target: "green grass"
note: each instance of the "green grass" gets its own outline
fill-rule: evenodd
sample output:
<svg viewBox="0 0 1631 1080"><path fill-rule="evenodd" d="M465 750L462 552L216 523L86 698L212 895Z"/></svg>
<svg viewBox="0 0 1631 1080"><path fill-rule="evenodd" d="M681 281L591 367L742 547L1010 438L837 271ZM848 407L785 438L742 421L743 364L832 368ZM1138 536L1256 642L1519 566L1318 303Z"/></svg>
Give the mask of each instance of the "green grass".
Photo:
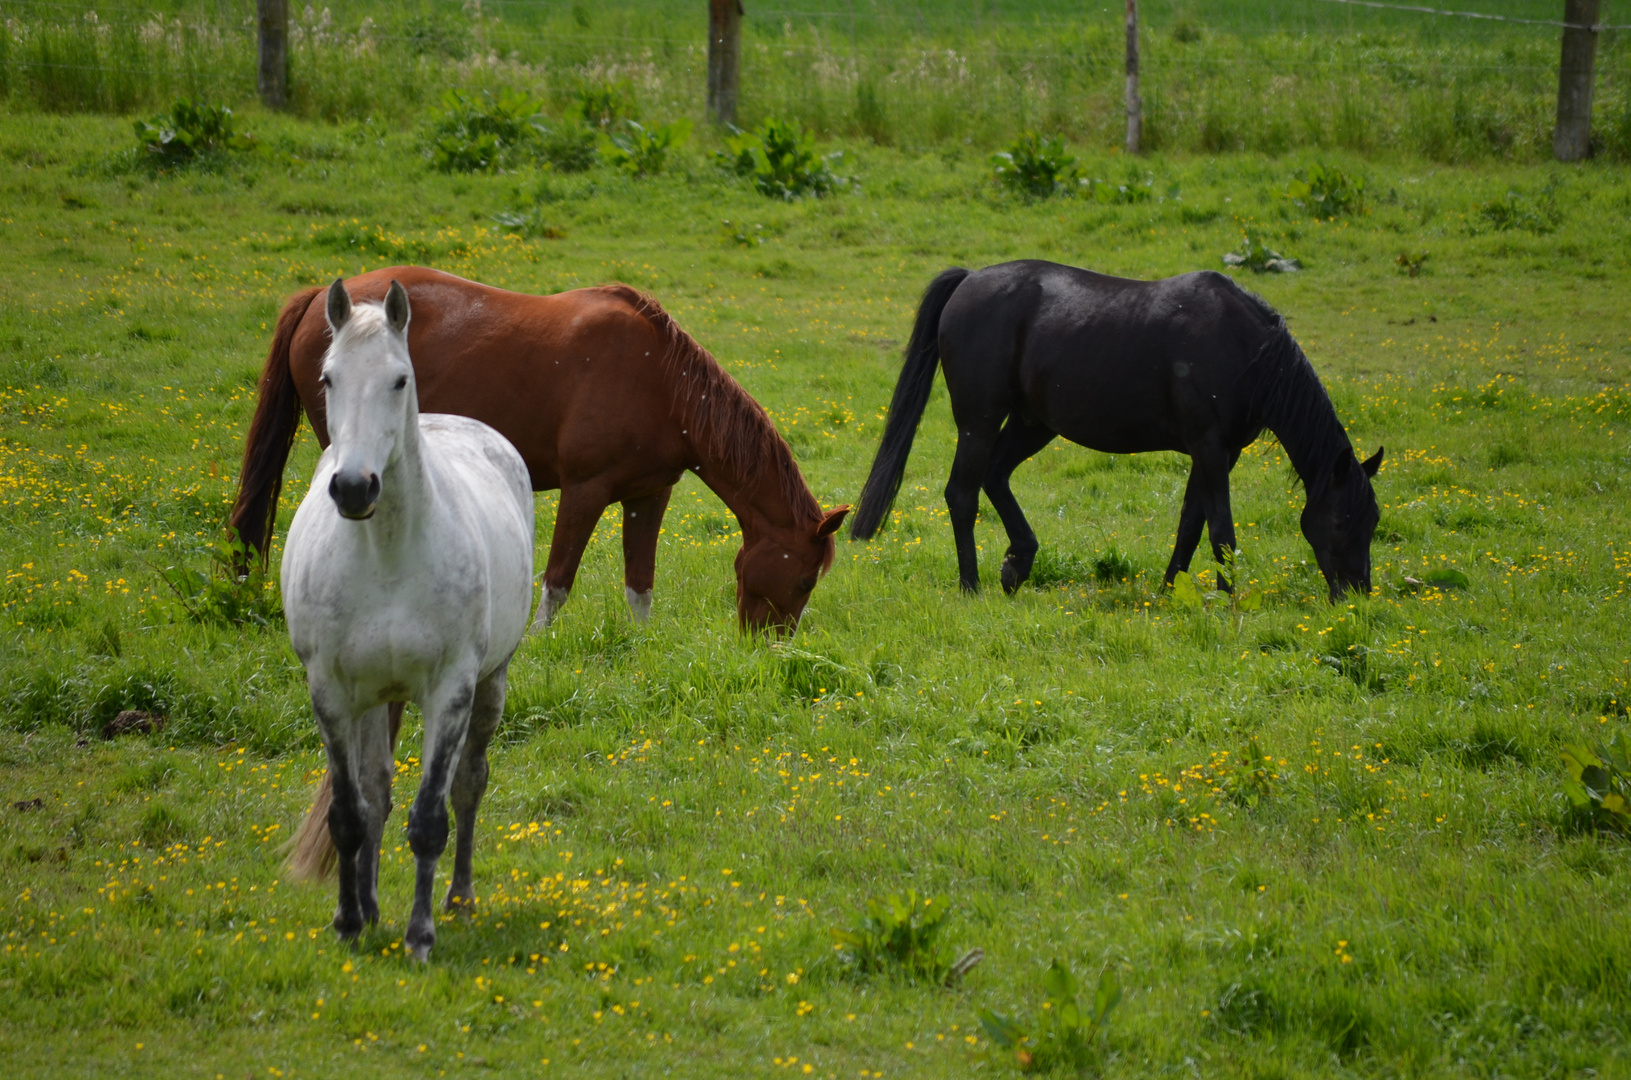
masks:
<svg viewBox="0 0 1631 1080"><path fill-rule="evenodd" d="M1034 1014L1048 963L1066 961L1087 986L1111 963L1126 990L1098 1065L1106 1075L1405 1076L1627 1073L1631 971L1626 848L1571 826L1559 748L1625 725L1631 343L1624 326L1631 181L1620 170L1323 155L1118 158L1076 143L1089 175L1150 180L1151 202L1021 201L993 185L986 155L953 139L928 153L840 141L858 188L822 201L775 203L713 167L701 137L662 177L434 174L415 131L384 124L317 125L247 112L260 152L160 175L128 164L126 120L16 114L0 125L0 761L0 1047L12 1075L399 1075L485 1064L494 1074L923 1076L1012 1073L1011 1059L986 1056L976 1011ZM920 288L942 267L1038 255L1141 278L1217 266L1247 226L1307 269L1247 280L1288 316L1362 451L1386 443L1373 599L1330 607L1296 527L1301 498L1273 444L1253 446L1234 475L1244 566L1268 599L1256 614L1185 614L1159 593L1186 467L1176 454L1118 458L1056 444L1016 474L1016 490L1043 540L1043 583L1006 599L993 584L1003 540L989 511L979 527L988 591L961 598L940 494L955 439L943 391L933 396L892 526L873 544L844 544L796 639L780 650L736 636L731 601L735 521L693 478L678 490L662 542L653 622L634 627L624 611L615 515L605 521L559 623L519 652L476 857L480 914L442 927L428 968L400 956L411 878L396 824L388 835L381 925L352 953L331 939L332 891L280 882L279 846L302 814L322 756L283 630L192 623L159 578L165 566L206 567L222 526L271 319L294 288L404 258L540 293L617 278L652 290L772 413L825 506L857 497ZM952 900L946 946L985 948L988 959L952 991L844 969L831 944L867 898L907 889ZM1278 193L1316 159L1365 175L1369 214L1316 223ZM167 715L164 733L102 741L100 726L126 707ZM536 206L558 239L508 236L492 215ZM1231 782L1252 739L1273 761L1268 788ZM1466 591L1411 590L1403 579L1449 566L1470 577ZM315 460L309 435L298 446L284 522ZM417 779L415 724L409 723L398 804ZM1431 252L1414 278L1395 258Z"/></svg>
<svg viewBox="0 0 1631 1080"><path fill-rule="evenodd" d="M1442 161L1547 159L1550 155L1560 46L1554 28L1359 8L1311 0L1160 0L1143 5L1142 55L1145 148L1178 151L1400 150ZM1109 149L1124 141L1122 5L1039 0L923 4L899 0L844 3L750 6L743 27L741 121L748 127L774 115L822 132L911 149L959 142L992 149L1026 127ZM476 9L441 0L387 4L370 0L307 13L292 4L291 108L300 115L331 120L415 120L450 87L527 89L566 114L581 88L618 85L647 120L704 119L705 14L693 0L607 0L603 3L492 2ZM31 110L128 112L166 108L178 93L243 104L256 96L252 4L188 1L90 11L93 5L0 0L9 33L0 36L0 101ZM1631 158L1631 69L1621 33L1606 32L1599 45L1593 140L1600 153ZM1527 18L1558 19L1556 0L1486 0L1481 10Z"/></svg>

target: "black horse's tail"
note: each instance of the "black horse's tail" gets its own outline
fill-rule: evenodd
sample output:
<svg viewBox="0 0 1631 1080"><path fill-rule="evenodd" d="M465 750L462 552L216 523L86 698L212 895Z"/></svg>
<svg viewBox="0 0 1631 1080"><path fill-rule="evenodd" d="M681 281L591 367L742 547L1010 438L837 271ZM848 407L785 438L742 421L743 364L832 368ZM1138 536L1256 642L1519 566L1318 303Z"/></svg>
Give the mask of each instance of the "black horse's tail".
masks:
<svg viewBox="0 0 1631 1080"><path fill-rule="evenodd" d="M919 422L925 409L940 360L938 336L941 314L955 291L971 271L963 268L951 268L942 272L926 287L906 351L903 369L892 398L886 428L852 522L851 539L871 539L879 531L897 495Z"/></svg>
<svg viewBox="0 0 1631 1080"><path fill-rule="evenodd" d="M258 404L245 443L243 464L239 479L239 491L230 519L230 526L245 546L236 569L240 574L248 572L250 560L258 559L264 567L268 558L285 465L298 432L302 407L290 368L290 354L292 339L311 302L322 289L307 288L290 299L280 314L261 378Z"/></svg>

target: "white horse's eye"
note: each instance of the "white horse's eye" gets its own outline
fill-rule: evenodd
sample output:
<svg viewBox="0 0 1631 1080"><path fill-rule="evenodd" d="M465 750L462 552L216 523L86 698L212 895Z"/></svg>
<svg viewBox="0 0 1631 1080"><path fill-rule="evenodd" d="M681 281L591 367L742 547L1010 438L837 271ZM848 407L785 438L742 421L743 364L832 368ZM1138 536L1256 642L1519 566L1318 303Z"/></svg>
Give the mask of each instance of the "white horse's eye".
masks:
<svg viewBox="0 0 1631 1080"><path fill-rule="evenodd" d="M331 385L330 377L325 373L320 375L318 382L322 386L326 388Z"/></svg>
<svg viewBox="0 0 1631 1080"><path fill-rule="evenodd" d="M408 380L406 375L400 375L394 386L394 389L399 391L404 389Z"/></svg>

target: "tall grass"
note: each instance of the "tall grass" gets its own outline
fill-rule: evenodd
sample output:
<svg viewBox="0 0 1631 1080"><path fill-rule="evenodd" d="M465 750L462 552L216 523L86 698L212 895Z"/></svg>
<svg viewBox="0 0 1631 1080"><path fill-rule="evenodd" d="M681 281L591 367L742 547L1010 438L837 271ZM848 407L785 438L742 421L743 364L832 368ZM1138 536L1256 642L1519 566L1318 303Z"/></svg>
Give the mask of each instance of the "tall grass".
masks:
<svg viewBox="0 0 1631 1080"><path fill-rule="evenodd" d="M1300 148L1402 151L1444 161L1542 158L1549 153L1559 51L1555 31L1395 14L1376 18L1321 4L1246 5L1215 2L1147 6L1143 41L1146 142L1155 149L1210 153L1246 149L1276 154ZM742 121L749 124L775 114L820 132L910 147L969 144L986 149L1031 128L1108 148L1121 141L1122 34L1116 11L1087 11L1031 0L993 12L953 3L926 15L900 1L821 11L752 10L744 29ZM441 2L296 10L292 27L292 108L300 116L328 119L409 119L447 87L507 86L528 90L566 109L582 85L617 84L649 115L702 117L706 41L698 13L674 0L638 5L479 4ZM242 104L255 95L252 4L177 5L167 13L11 2L0 3L0 96L15 109L128 113L162 106L181 93ZM1631 158L1631 65L1619 37L1610 32L1600 46L1596 142L1610 156ZM1556 14L1520 0L1505 6L1528 15Z"/></svg>

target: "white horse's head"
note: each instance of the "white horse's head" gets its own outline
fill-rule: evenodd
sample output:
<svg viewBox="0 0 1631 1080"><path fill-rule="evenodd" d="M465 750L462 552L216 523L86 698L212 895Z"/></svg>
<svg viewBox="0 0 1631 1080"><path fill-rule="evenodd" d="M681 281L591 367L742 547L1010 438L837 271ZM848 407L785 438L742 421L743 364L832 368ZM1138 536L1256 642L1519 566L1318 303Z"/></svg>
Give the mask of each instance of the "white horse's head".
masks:
<svg viewBox="0 0 1631 1080"><path fill-rule="evenodd" d="M327 293L326 315L333 339L324 359L320 381L325 396L326 416L336 466L328 491L343 516L357 521L373 516L382 490L382 477L406 442L415 438L418 412L414 375L406 341L411 308L405 289L393 279L384 303L354 306L341 280L336 279Z"/></svg>

